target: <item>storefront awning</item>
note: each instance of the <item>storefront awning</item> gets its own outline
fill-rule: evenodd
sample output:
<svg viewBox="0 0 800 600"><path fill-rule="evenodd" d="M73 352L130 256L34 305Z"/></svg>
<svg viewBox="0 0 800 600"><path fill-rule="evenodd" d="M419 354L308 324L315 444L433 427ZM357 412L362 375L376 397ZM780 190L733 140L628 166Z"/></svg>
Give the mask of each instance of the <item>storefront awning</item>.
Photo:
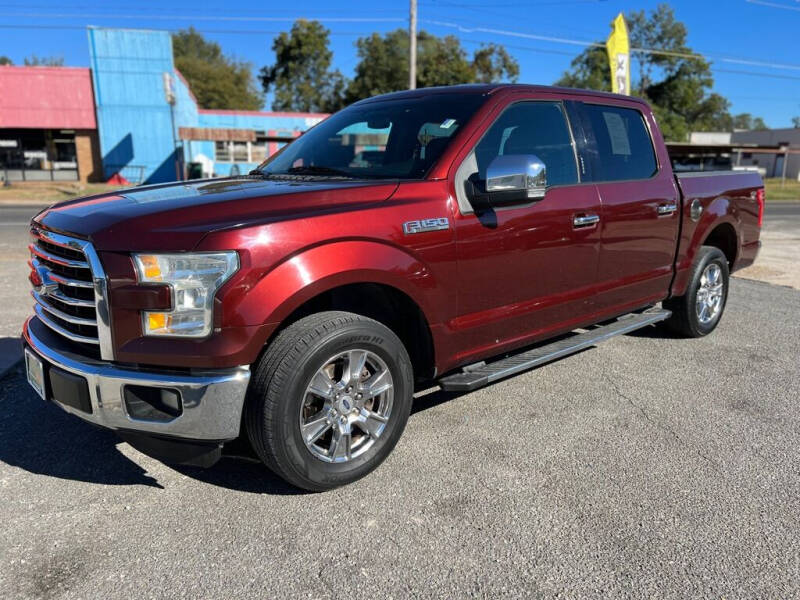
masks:
<svg viewBox="0 0 800 600"><path fill-rule="evenodd" d="M193 127L179 127L179 136L181 140L204 141L227 141L256 142L256 137L255 131L250 129L207 128Z"/></svg>

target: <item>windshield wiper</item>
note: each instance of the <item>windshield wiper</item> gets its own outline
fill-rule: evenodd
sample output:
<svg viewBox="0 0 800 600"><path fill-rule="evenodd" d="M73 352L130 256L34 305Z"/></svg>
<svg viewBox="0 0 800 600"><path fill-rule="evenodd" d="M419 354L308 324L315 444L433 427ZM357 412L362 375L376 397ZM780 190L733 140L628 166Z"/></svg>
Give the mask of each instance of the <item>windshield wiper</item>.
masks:
<svg viewBox="0 0 800 600"><path fill-rule="evenodd" d="M298 166L289 168L287 172L291 174L323 175L335 176L352 178L352 175L343 170L325 166L313 165L309 165L305 166Z"/></svg>

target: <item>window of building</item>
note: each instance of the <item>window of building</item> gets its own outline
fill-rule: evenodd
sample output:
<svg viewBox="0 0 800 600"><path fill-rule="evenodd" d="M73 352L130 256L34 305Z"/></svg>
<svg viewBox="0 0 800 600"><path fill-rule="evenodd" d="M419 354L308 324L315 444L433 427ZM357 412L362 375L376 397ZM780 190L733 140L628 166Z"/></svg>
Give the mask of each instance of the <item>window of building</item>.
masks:
<svg viewBox="0 0 800 600"><path fill-rule="evenodd" d="M232 153L231 151L230 142L224 141L216 141L215 144L215 157L218 162L231 162Z"/></svg>
<svg viewBox="0 0 800 600"><path fill-rule="evenodd" d="M588 116L597 144L598 159L594 167L593 180L598 181L616 181L646 179L651 177L657 172L657 163L651 139L642 115L638 110L611 106L585 104L584 107Z"/></svg>
<svg viewBox="0 0 800 600"><path fill-rule="evenodd" d="M217 141L215 144L215 156L217 162L234 162L243 163L260 162L262 161L251 157L251 143L244 141Z"/></svg>
<svg viewBox="0 0 800 600"><path fill-rule="evenodd" d="M251 144L250 153L251 151L251 161L254 163L261 163L268 157L268 138L264 131L256 131L256 141Z"/></svg>
<svg viewBox="0 0 800 600"><path fill-rule="evenodd" d="M235 141L231 142L233 162L251 162L249 156L249 142Z"/></svg>

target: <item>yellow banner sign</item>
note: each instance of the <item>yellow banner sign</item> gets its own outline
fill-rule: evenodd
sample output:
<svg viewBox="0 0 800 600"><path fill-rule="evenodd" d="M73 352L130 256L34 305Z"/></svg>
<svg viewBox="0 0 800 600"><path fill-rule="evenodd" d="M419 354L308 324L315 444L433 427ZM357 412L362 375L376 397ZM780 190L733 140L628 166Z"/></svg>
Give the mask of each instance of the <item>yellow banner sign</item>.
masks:
<svg viewBox="0 0 800 600"><path fill-rule="evenodd" d="M612 32L608 39L606 44L611 72L612 88L612 92L626 95L630 95L630 60L629 41L627 27L622 13L620 13L612 23Z"/></svg>

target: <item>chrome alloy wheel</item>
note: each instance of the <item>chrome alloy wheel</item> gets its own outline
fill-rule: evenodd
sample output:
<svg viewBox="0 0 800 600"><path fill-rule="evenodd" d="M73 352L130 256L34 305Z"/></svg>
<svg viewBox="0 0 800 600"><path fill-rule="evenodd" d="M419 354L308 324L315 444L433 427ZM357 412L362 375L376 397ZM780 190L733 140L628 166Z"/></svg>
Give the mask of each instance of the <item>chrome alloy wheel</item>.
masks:
<svg viewBox="0 0 800 600"><path fill-rule="evenodd" d="M312 378L306 390L300 412L300 429L306 447L318 458L324 461L337 463L350 461L367 451L383 433L391 414L394 388L392 376L385 362L373 352L360 349L354 349L337 354L326 361Z"/></svg>
<svg viewBox="0 0 800 600"><path fill-rule="evenodd" d="M699 322L705 325L713 321L718 315L722 308L724 289L721 267L717 264L712 262L706 266L701 276L700 283L697 292L695 305L697 317Z"/></svg>

